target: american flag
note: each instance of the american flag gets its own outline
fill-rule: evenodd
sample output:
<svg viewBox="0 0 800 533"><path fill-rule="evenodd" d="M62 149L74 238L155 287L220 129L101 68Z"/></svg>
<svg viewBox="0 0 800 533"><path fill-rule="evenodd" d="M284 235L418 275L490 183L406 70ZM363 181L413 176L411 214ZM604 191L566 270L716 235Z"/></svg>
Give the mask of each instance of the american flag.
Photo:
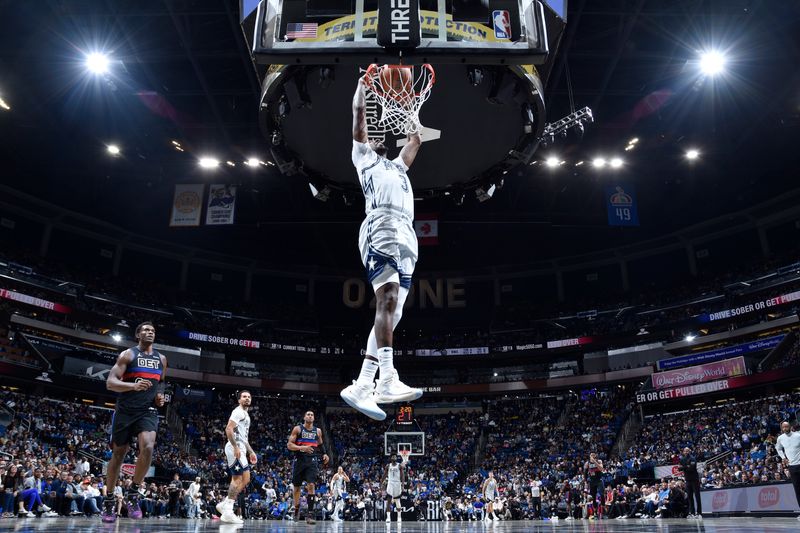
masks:
<svg viewBox="0 0 800 533"><path fill-rule="evenodd" d="M287 23L286 39L307 38L317 38L318 23Z"/></svg>

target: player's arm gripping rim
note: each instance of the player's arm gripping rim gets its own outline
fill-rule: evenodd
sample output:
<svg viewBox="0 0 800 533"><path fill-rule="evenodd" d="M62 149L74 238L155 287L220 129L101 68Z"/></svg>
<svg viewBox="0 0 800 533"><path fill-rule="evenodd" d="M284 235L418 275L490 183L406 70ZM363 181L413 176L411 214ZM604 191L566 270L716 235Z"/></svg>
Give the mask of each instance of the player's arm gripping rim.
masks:
<svg viewBox="0 0 800 533"><path fill-rule="evenodd" d="M407 142L400 152L400 156L406 167L411 167L415 159L421 145L421 138L419 133L416 133L407 135Z"/></svg>
<svg viewBox="0 0 800 533"><path fill-rule="evenodd" d="M353 139L358 142L363 143L369 143L366 121L366 107L365 84L363 76L358 82L353 101Z"/></svg>

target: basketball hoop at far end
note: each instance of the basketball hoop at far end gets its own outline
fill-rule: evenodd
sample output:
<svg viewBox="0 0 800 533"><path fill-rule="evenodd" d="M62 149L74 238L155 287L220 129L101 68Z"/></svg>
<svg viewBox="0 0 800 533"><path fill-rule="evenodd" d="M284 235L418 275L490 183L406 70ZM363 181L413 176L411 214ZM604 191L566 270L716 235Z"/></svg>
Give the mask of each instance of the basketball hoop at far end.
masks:
<svg viewBox="0 0 800 533"><path fill-rule="evenodd" d="M435 71L429 63L419 66L417 73L414 66L396 65L383 65L371 64L364 75L364 80L367 88L375 97L381 107L381 116L378 122L396 135L418 134L422 127L419 120L419 113L423 104L428 98L435 81Z"/></svg>
<svg viewBox="0 0 800 533"><path fill-rule="evenodd" d="M399 454L401 458L401 463L404 465L408 463L410 456L411 451L410 449L408 450L401 450L400 449Z"/></svg>

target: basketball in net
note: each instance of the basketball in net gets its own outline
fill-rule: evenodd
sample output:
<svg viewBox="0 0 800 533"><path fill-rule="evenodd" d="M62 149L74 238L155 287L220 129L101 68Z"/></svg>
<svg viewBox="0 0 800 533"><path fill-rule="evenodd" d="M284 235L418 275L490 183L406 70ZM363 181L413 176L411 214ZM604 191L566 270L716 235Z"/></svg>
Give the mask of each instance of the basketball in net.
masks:
<svg viewBox="0 0 800 533"><path fill-rule="evenodd" d="M419 112L424 102L428 99L435 81L435 71L431 65L426 64L415 67L399 65L381 65L371 64L364 75L364 81L368 91L372 94L381 108L380 124L397 136L418 133L422 127L419 120Z"/></svg>

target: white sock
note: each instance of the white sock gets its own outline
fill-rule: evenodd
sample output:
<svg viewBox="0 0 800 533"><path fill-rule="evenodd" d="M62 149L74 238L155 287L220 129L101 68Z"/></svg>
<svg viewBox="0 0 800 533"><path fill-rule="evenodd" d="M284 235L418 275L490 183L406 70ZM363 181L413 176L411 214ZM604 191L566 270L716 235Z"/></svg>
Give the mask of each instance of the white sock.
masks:
<svg viewBox="0 0 800 533"><path fill-rule="evenodd" d="M366 386L371 387L375 378L379 365L377 361L365 358L362 363L361 371L357 379L357 384L361 386Z"/></svg>
<svg viewBox="0 0 800 533"><path fill-rule="evenodd" d="M388 380L392 375L394 369L393 364L393 347L384 347L382 348L378 348L378 356L380 371L380 380Z"/></svg>

